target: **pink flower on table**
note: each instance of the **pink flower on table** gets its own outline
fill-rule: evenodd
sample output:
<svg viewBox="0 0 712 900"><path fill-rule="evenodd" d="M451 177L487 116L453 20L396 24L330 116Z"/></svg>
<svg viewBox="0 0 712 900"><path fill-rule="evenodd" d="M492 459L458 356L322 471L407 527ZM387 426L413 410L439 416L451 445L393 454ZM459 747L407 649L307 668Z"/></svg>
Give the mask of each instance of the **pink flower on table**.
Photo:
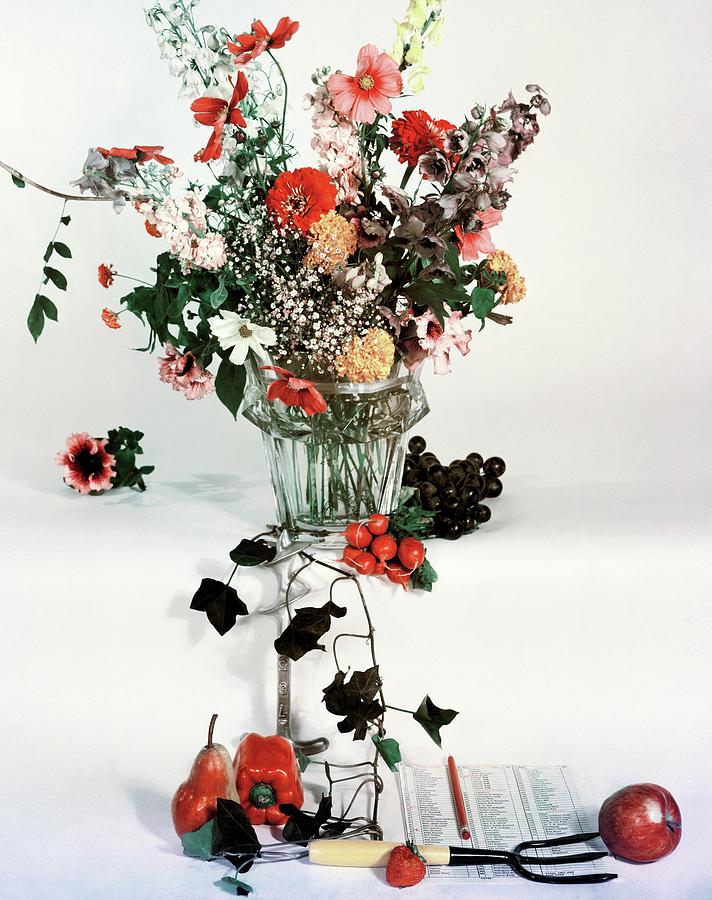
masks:
<svg viewBox="0 0 712 900"><path fill-rule="evenodd" d="M428 357L432 359L435 374L449 374L451 370L450 363L450 354L454 346L463 356L469 354L472 332L462 326L462 313L458 311L450 313L444 318L444 325L440 324L437 317L431 310L427 311L413 320L416 324L416 337L406 341L408 352L405 361L406 368L413 371ZM445 311L449 313L449 307L445 304Z"/></svg>
<svg viewBox="0 0 712 900"><path fill-rule="evenodd" d="M496 249L490 237L489 229L498 224L502 218L502 212L493 208L475 212L470 218L464 228L458 224L455 228L455 233L458 241L461 257L466 261L473 261L478 259L480 253L485 254L493 253Z"/></svg>
<svg viewBox="0 0 712 900"><path fill-rule="evenodd" d="M111 480L115 475L115 458L104 449L109 439L95 439L86 432L71 434L67 439L65 449L56 455L56 463L64 468L64 482L70 487L82 494L105 491L112 488Z"/></svg>
<svg viewBox="0 0 712 900"><path fill-rule="evenodd" d="M176 350L170 341L166 341L164 348L166 355L158 359L160 380L171 385L174 390L183 392L187 400L201 399L215 391L213 375L199 363L193 353L189 352L182 354Z"/></svg>
<svg viewBox="0 0 712 900"><path fill-rule="evenodd" d="M359 52L356 73L352 77L337 72L328 79L327 85L336 111L357 122L371 124L375 121L376 113L386 115L391 112L392 106L390 99L399 96L402 91L402 78L397 65L387 53L380 53L374 44L367 44Z"/></svg>

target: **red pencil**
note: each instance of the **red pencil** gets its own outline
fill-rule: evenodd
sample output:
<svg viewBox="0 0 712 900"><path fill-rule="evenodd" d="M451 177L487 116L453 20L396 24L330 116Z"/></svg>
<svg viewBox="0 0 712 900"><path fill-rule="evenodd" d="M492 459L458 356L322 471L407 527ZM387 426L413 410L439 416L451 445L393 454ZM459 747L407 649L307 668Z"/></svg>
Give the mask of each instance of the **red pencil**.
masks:
<svg viewBox="0 0 712 900"><path fill-rule="evenodd" d="M471 836L468 826L468 820L456 765L454 758L450 755L448 758L448 768L451 786L456 810L458 825L462 840L470 840Z"/></svg>

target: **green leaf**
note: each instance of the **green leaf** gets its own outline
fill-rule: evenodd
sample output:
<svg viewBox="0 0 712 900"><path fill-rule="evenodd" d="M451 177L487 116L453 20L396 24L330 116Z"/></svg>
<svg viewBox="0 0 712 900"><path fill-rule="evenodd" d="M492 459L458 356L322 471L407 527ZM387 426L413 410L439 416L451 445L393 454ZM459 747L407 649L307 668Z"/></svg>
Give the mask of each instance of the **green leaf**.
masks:
<svg viewBox="0 0 712 900"><path fill-rule="evenodd" d="M61 242L56 241L52 243L52 245L54 251L64 258L72 258L72 254L70 248L65 244Z"/></svg>
<svg viewBox="0 0 712 900"><path fill-rule="evenodd" d="M332 798L327 795L322 795L317 812L312 814L298 808L292 804L280 804L280 811L289 817L283 828L282 836L285 841L296 844L305 845L311 840L318 837L320 829L332 815Z"/></svg>
<svg viewBox="0 0 712 900"><path fill-rule="evenodd" d="M222 276L218 286L209 296L209 302L213 309L219 309L226 300L228 296L228 293L224 283L224 279Z"/></svg>
<svg viewBox="0 0 712 900"><path fill-rule="evenodd" d="M398 772L397 764L402 760L398 741L392 738L383 738L378 735L373 735L372 740L384 761L392 772Z"/></svg>
<svg viewBox="0 0 712 900"><path fill-rule="evenodd" d="M47 247L43 256L43 260L46 264L50 258L52 254L53 250L53 244L51 241L47 246Z"/></svg>
<svg viewBox="0 0 712 900"><path fill-rule="evenodd" d="M193 832L187 833L181 836L184 855L208 861L214 858L212 850L214 835L215 817L205 823L201 828Z"/></svg>
<svg viewBox="0 0 712 900"><path fill-rule="evenodd" d="M403 292L418 305L430 307L437 315L437 309L442 307L444 302L451 304L470 304L470 297L464 289L450 283L417 281L405 287Z"/></svg>
<svg viewBox="0 0 712 900"><path fill-rule="evenodd" d="M310 763L311 759L301 751L298 746L295 746L295 754L298 765L301 773L302 773L306 770Z"/></svg>
<svg viewBox="0 0 712 900"><path fill-rule="evenodd" d="M63 225L68 225L71 221L71 216L69 215L63 215L60 219L60 223Z"/></svg>
<svg viewBox="0 0 712 900"><path fill-rule="evenodd" d="M227 359L222 359L215 380L216 395L232 414L235 420L241 403L244 392L246 380L246 371L244 366L236 366Z"/></svg>
<svg viewBox="0 0 712 900"><path fill-rule="evenodd" d="M248 884L232 876L223 876L221 879L221 883L229 884L236 887L236 896L247 896L253 892L253 888Z"/></svg>
<svg viewBox="0 0 712 900"><path fill-rule="evenodd" d="M448 243L444 256L445 261L452 271L455 276L457 285L462 286L462 274L458 249L456 245L452 243Z"/></svg>
<svg viewBox="0 0 712 900"><path fill-rule="evenodd" d="M51 320L56 322L58 319L58 311L56 306L48 297L41 295L37 295L35 300L40 302L45 316Z"/></svg>
<svg viewBox="0 0 712 900"><path fill-rule="evenodd" d="M258 855L261 848L260 842L253 826L243 808L238 802L218 797L212 851L214 856Z"/></svg>
<svg viewBox="0 0 712 900"><path fill-rule="evenodd" d="M288 657L293 661L297 661L308 652L316 649L325 650L325 646L318 641L331 628L331 617L340 618L346 615L347 610L330 601L320 608L304 607L297 611L284 631L274 642L274 646L277 653Z"/></svg>
<svg viewBox="0 0 712 900"><path fill-rule="evenodd" d="M237 565L246 566L250 567L260 565L266 562L271 562L276 555L276 546L260 539L256 540L243 539L230 553L230 559Z"/></svg>
<svg viewBox="0 0 712 900"><path fill-rule="evenodd" d="M426 557L421 565L411 576L411 584L416 589L431 592L433 584L438 580L438 575L427 559Z"/></svg>
<svg viewBox="0 0 712 900"><path fill-rule="evenodd" d="M439 747L442 747L441 741L440 728L451 723L458 714L458 712L450 709L442 709L436 706L427 694L414 714L413 712L413 718L420 724Z"/></svg>
<svg viewBox="0 0 712 900"><path fill-rule="evenodd" d="M484 320L489 312L493 309L496 304L494 291L479 287L474 287L471 293L471 305L472 311L477 318Z"/></svg>
<svg viewBox="0 0 712 900"><path fill-rule="evenodd" d="M27 320L27 326L35 342L36 343L43 330L45 322L43 307L38 295L37 295L29 312Z"/></svg>
<svg viewBox="0 0 712 900"><path fill-rule="evenodd" d="M49 266L45 266L43 271L47 279L51 281L58 289L66 291L67 285L67 280L63 273Z"/></svg>
<svg viewBox="0 0 712 900"><path fill-rule="evenodd" d="M204 578L191 601L190 608L198 611L205 612L210 623L220 635L224 635L235 625L238 615L242 616L250 614L245 603L238 596L234 588L217 580L209 578Z"/></svg>
<svg viewBox="0 0 712 900"><path fill-rule="evenodd" d="M11 178L14 185L18 188L25 188L25 182L19 177L11 173Z"/></svg>

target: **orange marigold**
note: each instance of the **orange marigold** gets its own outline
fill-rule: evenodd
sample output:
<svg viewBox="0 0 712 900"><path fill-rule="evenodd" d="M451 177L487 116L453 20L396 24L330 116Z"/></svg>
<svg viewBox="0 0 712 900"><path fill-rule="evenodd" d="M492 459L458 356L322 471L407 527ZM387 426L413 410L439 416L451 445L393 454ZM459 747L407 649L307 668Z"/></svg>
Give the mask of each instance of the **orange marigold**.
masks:
<svg viewBox="0 0 712 900"><path fill-rule="evenodd" d="M343 267L357 248L358 240L356 229L352 223L334 211L330 211L321 217L318 221L311 225L307 234L307 240L312 245L304 260L304 265L309 268L321 268L328 274L332 274L338 269Z"/></svg>
<svg viewBox="0 0 712 900"><path fill-rule="evenodd" d="M486 266L491 272L503 272L507 280L501 289L501 303L506 304L517 303L526 296L526 289L525 280L511 256L504 251L498 250L489 255Z"/></svg>
<svg viewBox="0 0 712 900"><path fill-rule="evenodd" d="M121 327L121 323L119 322L117 314L108 308L104 308L101 313L101 317L104 323L111 329L117 329Z"/></svg>
<svg viewBox="0 0 712 900"><path fill-rule="evenodd" d="M342 354L335 358L335 368L338 374L352 382L361 383L379 381L388 378L394 362L395 348L391 335L383 329L374 327L369 329L362 337L354 336L349 343L342 350Z"/></svg>

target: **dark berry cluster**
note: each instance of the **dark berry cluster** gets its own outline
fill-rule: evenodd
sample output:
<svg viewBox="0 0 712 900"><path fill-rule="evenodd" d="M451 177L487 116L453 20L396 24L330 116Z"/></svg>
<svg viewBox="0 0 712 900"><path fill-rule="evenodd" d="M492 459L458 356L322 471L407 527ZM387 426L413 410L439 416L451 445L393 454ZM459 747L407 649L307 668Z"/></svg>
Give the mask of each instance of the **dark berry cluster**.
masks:
<svg viewBox="0 0 712 900"><path fill-rule="evenodd" d="M506 469L505 462L499 457L494 456L485 460L481 454L475 452L469 453L465 459L457 459L444 467L434 454L426 451L426 440L420 436L414 436L410 439L404 467L403 484L418 489L422 509L436 512L433 521L434 535L454 540L484 524L491 518L491 508L480 501L500 496L503 488L501 477Z"/></svg>

